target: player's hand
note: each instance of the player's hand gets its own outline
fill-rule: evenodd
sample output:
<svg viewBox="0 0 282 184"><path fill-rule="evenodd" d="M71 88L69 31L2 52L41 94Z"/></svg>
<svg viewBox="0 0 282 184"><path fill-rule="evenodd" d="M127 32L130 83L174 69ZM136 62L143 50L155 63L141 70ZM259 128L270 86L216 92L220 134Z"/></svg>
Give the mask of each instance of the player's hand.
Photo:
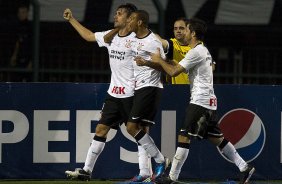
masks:
<svg viewBox="0 0 282 184"><path fill-rule="evenodd" d="M156 53L151 53L151 61L154 63L159 63L162 59L160 53L160 48L158 48Z"/></svg>
<svg viewBox="0 0 282 184"><path fill-rule="evenodd" d="M69 21L73 18L71 10L68 8L64 10L64 14L63 15L64 19L68 20Z"/></svg>
<svg viewBox="0 0 282 184"><path fill-rule="evenodd" d="M136 64L139 66L146 66L147 61L143 58L139 56L136 56L134 60L135 62L136 60Z"/></svg>

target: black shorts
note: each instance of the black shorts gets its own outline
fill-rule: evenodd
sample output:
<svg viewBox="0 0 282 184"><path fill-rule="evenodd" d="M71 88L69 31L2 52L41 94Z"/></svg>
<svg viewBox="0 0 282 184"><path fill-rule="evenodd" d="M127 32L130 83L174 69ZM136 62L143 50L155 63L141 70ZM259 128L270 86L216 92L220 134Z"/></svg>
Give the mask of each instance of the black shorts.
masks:
<svg viewBox="0 0 282 184"><path fill-rule="evenodd" d="M154 119L159 107L161 95L162 93L162 88L154 87L145 87L138 90L136 90L134 96L133 105L129 119L130 122L139 123L144 126L155 124Z"/></svg>
<svg viewBox="0 0 282 184"><path fill-rule="evenodd" d="M201 139L206 139L209 137L222 137L223 135L219 127L218 126L216 119L216 111L210 110L198 105L193 104L189 104L187 108L186 109L186 113L184 122L181 129L180 134L183 135L200 138ZM199 130L199 123L197 123L201 121L204 121L205 125L206 124L203 135L200 135Z"/></svg>
<svg viewBox="0 0 282 184"><path fill-rule="evenodd" d="M99 123L109 126L112 128L116 129L120 126L119 125L128 121L128 118L132 107L133 101L133 97L123 98L116 98L109 95L107 95L105 99L101 113L101 118Z"/></svg>

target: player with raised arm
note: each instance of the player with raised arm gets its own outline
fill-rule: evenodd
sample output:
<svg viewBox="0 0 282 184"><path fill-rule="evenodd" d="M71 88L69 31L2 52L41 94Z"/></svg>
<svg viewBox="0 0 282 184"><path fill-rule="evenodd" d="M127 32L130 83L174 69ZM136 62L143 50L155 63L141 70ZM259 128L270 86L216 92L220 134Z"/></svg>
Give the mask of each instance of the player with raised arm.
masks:
<svg viewBox="0 0 282 184"><path fill-rule="evenodd" d="M197 19L190 19L188 25L188 32L187 37L189 44L192 49L186 54L185 58L180 61L178 65L171 65L169 64L161 58L159 53L152 54L152 62L159 64L170 76L176 76L183 72L189 72L190 86L191 95L190 102L186 109L186 116L183 124L178 134L178 145L176 151L168 177L162 176L155 182L165 184L172 183L178 179L182 167L188 156L191 138L198 138L199 140L206 139L219 148L227 158L234 162L239 169L242 175L240 183L245 184L247 183L254 172L255 168L244 161L238 153L233 145L229 141L225 139L218 126L217 121L215 121L215 114L217 107L217 99L214 93L213 84L212 58L207 48L202 43L207 28L204 21Z"/></svg>
<svg viewBox="0 0 282 184"><path fill-rule="evenodd" d="M132 110L129 119L127 123L127 130L129 134L135 138L138 143L148 152L151 157L153 157L156 163L155 169L152 178L153 181L161 176L170 163L168 159L164 157L155 144L153 140L146 131L139 127L149 126L155 124L154 119L157 112L161 96L163 85L161 81L161 72L156 68L160 68L160 65L150 62L150 52L155 52L160 49L163 57L165 57L162 47L161 43L154 33L148 28L149 20L149 15L146 11L142 10L138 10L132 14L128 22L128 26L131 31L136 33L135 41L132 49L138 59L142 60L142 63L138 65L134 61L135 92Z"/></svg>
<svg viewBox="0 0 282 184"><path fill-rule="evenodd" d="M96 161L103 150L106 142L107 135L111 127L115 126L122 122L127 122L132 107L134 92L135 80L133 70L133 64L132 45L135 35L126 29L126 23L131 13L138 9L132 4L123 4L118 7L114 19L114 26L119 28L118 34L113 39L111 44L104 43L104 35L110 31L100 32L95 33L84 27L73 17L70 9L66 9L64 12L64 17L86 41L97 42L100 47L105 47L108 49L111 72L111 80L109 88L107 92L108 93L105 99L100 119L96 127L95 134L91 145L88 150L85 163L82 169L79 168L73 171L66 171L67 176L72 179L85 180L90 180Z"/></svg>

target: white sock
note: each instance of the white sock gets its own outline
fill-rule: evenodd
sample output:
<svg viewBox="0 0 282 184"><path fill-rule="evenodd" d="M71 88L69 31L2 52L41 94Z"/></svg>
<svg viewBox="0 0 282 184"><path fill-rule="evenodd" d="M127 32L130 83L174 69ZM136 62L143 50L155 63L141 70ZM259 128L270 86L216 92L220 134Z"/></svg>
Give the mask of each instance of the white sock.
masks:
<svg viewBox="0 0 282 184"><path fill-rule="evenodd" d="M92 140L92 143L88 150L88 151L84 167L82 168L87 172L93 173L92 172L97 159L102 151L103 151L105 144L105 142L95 141L97 140Z"/></svg>
<svg viewBox="0 0 282 184"><path fill-rule="evenodd" d="M179 147L178 146L174 157L173 160L171 168L169 175L171 180L176 181L178 180L179 175L181 171L181 169L188 156L189 150L190 149Z"/></svg>
<svg viewBox="0 0 282 184"><path fill-rule="evenodd" d="M141 144L144 149L148 152L151 157L153 157L157 164L158 163L163 163L165 161L164 158L164 157L159 150L150 136L146 133L138 142L140 144Z"/></svg>
<svg viewBox="0 0 282 184"><path fill-rule="evenodd" d="M138 145L138 155L139 167L140 171L139 175L144 176L151 176L151 158L144 148L142 146Z"/></svg>
<svg viewBox="0 0 282 184"><path fill-rule="evenodd" d="M237 167L238 167L241 172L245 170L247 168L247 164L241 157L238 153L233 145L229 142L228 143L222 150L221 150L225 156L233 162L234 162Z"/></svg>

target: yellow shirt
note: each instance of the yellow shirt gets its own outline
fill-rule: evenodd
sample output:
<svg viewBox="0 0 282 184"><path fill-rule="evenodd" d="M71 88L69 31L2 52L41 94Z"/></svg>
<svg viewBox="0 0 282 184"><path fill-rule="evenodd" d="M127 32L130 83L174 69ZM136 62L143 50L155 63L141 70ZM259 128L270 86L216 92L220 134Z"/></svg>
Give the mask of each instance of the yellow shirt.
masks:
<svg viewBox="0 0 282 184"><path fill-rule="evenodd" d="M186 45L180 45L180 44L175 38L171 38L168 42L169 44L169 48L167 56L168 58L176 61L179 62L184 58L187 52L191 49L190 46ZM182 73L175 77L171 77L171 83L174 84L190 84L188 76L188 74L182 72Z"/></svg>

